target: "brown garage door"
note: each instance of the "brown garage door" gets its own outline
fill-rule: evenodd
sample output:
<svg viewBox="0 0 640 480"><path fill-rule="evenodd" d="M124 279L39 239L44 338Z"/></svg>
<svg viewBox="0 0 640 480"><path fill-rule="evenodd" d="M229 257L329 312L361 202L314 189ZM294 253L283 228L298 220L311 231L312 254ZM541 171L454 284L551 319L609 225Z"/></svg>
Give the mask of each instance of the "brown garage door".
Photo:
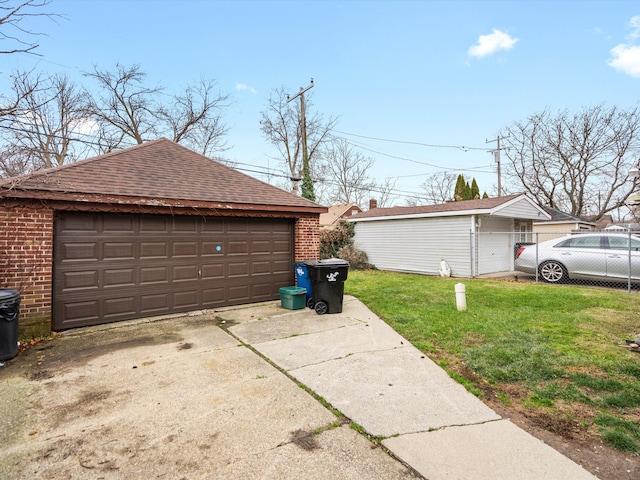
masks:
<svg viewBox="0 0 640 480"><path fill-rule="evenodd" d="M164 314L277 299L280 287L293 284L293 221L288 219L264 219L65 212L57 214L55 222L53 315L53 328L57 330Z"/></svg>

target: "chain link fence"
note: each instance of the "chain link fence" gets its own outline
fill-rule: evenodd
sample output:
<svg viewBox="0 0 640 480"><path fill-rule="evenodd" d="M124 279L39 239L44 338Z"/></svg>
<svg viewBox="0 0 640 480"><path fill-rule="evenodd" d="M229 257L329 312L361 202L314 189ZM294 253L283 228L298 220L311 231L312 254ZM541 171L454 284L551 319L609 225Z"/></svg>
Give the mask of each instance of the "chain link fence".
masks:
<svg viewBox="0 0 640 480"><path fill-rule="evenodd" d="M525 281L565 284L597 285L616 288L625 288L629 291L640 289L640 232L624 231L588 231L576 232L470 232L471 277L509 278Z"/></svg>

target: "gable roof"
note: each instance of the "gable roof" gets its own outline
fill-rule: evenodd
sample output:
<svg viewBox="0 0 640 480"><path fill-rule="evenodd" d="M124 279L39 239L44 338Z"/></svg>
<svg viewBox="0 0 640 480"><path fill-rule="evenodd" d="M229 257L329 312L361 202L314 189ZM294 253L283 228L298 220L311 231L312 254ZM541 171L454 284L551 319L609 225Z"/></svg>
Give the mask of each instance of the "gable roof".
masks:
<svg viewBox="0 0 640 480"><path fill-rule="evenodd" d="M549 224L561 224L565 223L570 224L581 223L593 226L597 225L595 223L584 219L561 211L547 206L542 206L543 209L550 215L550 219L541 221L536 223Z"/></svg>
<svg viewBox="0 0 640 480"><path fill-rule="evenodd" d="M318 213L326 211L325 207L251 177L188 149L165 138L73 163L0 181L0 198L26 198L107 203L166 206L178 206L199 205L210 208L255 209L308 211Z"/></svg>
<svg viewBox="0 0 640 480"><path fill-rule="evenodd" d="M349 212L354 209L358 209L358 212L362 212L362 210L357 204L353 203L346 203L344 204L336 205L328 207L328 212L320 215L319 223L322 226L332 225L345 216L348 217L352 215L345 215Z"/></svg>
<svg viewBox="0 0 640 480"><path fill-rule="evenodd" d="M402 206L387 208L375 208L356 215L349 218L349 221L358 221L381 220L395 218L413 218L447 216L457 216L479 214L495 214L501 210L518 202L525 202L538 211L546 218L550 216L539 206L525 194L513 194L515 195L455 202L450 202L442 204L406 207Z"/></svg>

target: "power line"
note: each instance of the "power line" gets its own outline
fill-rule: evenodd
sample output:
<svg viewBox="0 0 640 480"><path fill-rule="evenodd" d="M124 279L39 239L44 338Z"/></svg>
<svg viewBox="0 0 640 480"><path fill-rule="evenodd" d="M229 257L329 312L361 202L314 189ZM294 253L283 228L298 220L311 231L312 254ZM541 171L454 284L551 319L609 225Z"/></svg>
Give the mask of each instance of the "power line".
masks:
<svg viewBox="0 0 640 480"><path fill-rule="evenodd" d="M337 131L334 132L345 135L368 139L372 140L396 143L422 146L432 148L441 148L458 149L464 151L472 150L491 151L485 147L470 147L454 145L431 144L419 142L390 139L384 138L361 135L347 132Z"/></svg>
<svg viewBox="0 0 640 480"><path fill-rule="evenodd" d="M386 153L375 150L372 149L348 139L342 139L351 145L376 154L396 159L427 166L438 169L443 170L452 170L451 166L441 166L433 163L425 162L405 157L403 157ZM478 171L478 173L492 173L494 172L481 171L477 169L485 167L477 167L469 168L465 167L463 168L454 168L454 170L463 171L471 170Z"/></svg>

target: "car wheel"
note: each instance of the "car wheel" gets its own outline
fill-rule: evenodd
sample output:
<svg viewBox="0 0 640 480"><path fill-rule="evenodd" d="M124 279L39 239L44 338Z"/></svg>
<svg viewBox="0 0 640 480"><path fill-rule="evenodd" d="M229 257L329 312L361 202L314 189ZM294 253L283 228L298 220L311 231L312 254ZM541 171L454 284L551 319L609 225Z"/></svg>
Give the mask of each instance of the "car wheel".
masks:
<svg viewBox="0 0 640 480"><path fill-rule="evenodd" d="M553 261L547 261L543 263L539 266L539 273L542 278L545 282L552 283L561 283L565 282L568 278L568 274L566 269L564 265L559 262L551 260Z"/></svg>

